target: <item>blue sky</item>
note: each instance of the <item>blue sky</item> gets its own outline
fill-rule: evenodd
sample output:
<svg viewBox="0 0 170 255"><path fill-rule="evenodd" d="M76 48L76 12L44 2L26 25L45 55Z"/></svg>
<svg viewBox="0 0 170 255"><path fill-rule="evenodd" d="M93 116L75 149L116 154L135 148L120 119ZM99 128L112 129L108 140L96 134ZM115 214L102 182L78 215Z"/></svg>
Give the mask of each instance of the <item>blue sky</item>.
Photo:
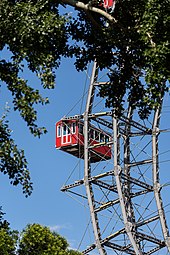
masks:
<svg viewBox="0 0 170 255"><path fill-rule="evenodd" d="M51 227L52 230L55 230L66 238L72 248L77 248L80 242L89 219L87 210L73 199L60 191L60 189L67 179L75 165L77 164L77 159L65 153L55 149L55 123L65 115L80 114L81 102L77 103L83 94L87 76L85 72L77 72L74 67L73 61L64 59L61 66L56 72L56 89L43 91L40 85L36 78L26 70L24 76L29 80L29 84L39 88L44 96L48 96L50 100L50 104L46 106L37 108L38 112L38 124L47 127L48 133L39 139L33 137L29 132L25 124L21 119L18 113L12 111L11 97L3 84L0 90L1 96L1 111L3 111L6 101L11 108L9 115L10 124L13 131L13 135L19 147L24 149L29 163L29 167L34 187L33 193L30 198L25 198L20 187L14 187L9 184L9 180L6 176L0 175L0 185L1 189L0 196L0 203L6 213L5 218L10 222L13 229L21 230L29 223L39 223ZM162 178L162 183L169 182L170 178L169 161L163 165L161 176ZM162 151L168 151L170 147L169 133L163 135L160 146ZM170 108L167 108L167 111L163 118L163 127L170 128L169 118ZM170 203L169 194L170 188L168 186L163 194L166 204ZM169 160L170 153L167 152L162 158L162 160ZM169 223L170 214L167 214ZM170 101L167 98L167 103Z"/></svg>
<svg viewBox="0 0 170 255"><path fill-rule="evenodd" d="M43 107L41 106L37 107L38 113L38 122L40 126L45 126L49 130L47 134L42 136L41 139L35 138L30 134L24 122L20 117L18 113L12 111L12 106L10 93L5 88L5 84L3 84L0 90L1 94L1 111L2 113L6 102L11 109L8 118L10 121L10 126L13 131L12 134L19 147L24 149L28 162L34 189L31 197L25 198L20 187L14 187L10 185L7 176L0 175L1 190L0 195L0 199L4 212L6 212L5 218L10 222L13 229L21 230L29 223L39 223L51 227L51 229L56 230L62 235L66 237L72 247L76 248L81 236L80 231L80 223L82 226L82 219L78 216L83 213L79 211L79 207L75 207L77 203L61 192L60 189L65 182L76 161L74 157L68 155L55 149L55 123L70 111L70 110L82 96L86 75L85 73L77 73L73 65L73 61L63 60L63 63L56 73L56 88L50 91L41 89L41 86L36 78L27 71L23 74L29 81L30 85L38 87L44 96L48 96L50 100L50 104ZM79 103L70 114L80 113L80 105Z"/></svg>

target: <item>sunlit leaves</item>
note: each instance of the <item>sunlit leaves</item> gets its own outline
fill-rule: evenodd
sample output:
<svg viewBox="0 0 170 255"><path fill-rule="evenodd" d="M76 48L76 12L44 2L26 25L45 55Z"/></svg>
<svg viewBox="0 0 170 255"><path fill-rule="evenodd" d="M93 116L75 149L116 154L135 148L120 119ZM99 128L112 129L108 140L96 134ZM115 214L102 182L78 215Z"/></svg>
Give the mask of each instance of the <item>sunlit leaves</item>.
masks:
<svg viewBox="0 0 170 255"><path fill-rule="evenodd" d="M18 239L18 231L12 230L10 228L9 223L5 220L3 218L4 213L2 211L2 207L0 207L0 249L1 255L12 255L16 254L16 246Z"/></svg>
<svg viewBox="0 0 170 255"><path fill-rule="evenodd" d="M79 255L81 254L75 251L70 251L68 248L68 244L65 238L62 237L58 234L54 232L51 232L49 228L38 224L31 224L33 225L28 225L23 231L21 235L21 239L19 244L18 255L70 255Z"/></svg>
<svg viewBox="0 0 170 255"><path fill-rule="evenodd" d="M1 228L0 231L0 250L2 255L13 255L17 254L15 252L16 239L12 236L14 235L8 233L6 229Z"/></svg>
<svg viewBox="0 0 170 255"><path fill-rule="evenodd" d="M12 230L9 226L6 228L0 226L0 247L1 255L15 255L13 254L22 255L81 255L81 253L75 250L70 250L72 249L68 248L68 244L65 238L59 235L58 233L50 231L51 230L47 227L37 224L33 223L35 224L31 224L27 225L25 229L20 233L17 231Z"/></svg>

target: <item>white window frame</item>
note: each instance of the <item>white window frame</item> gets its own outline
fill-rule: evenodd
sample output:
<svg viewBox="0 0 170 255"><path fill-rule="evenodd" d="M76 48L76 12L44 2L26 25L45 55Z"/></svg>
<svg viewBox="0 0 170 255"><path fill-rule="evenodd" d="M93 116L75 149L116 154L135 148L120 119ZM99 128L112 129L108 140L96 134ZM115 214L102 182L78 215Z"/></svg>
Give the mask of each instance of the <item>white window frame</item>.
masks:
<svg viewBox="0 0 170 255"><path fill-rule="evenodd" d="M75 134L76 132L76 122L73 122L72 125L72 134Z"/></svg>
<svg viewBox="0 0 170 255"><path fill-rule="evenodd" d="M57 137L61 137L62 127L62 125L61 124L57 126Z"/></svg>

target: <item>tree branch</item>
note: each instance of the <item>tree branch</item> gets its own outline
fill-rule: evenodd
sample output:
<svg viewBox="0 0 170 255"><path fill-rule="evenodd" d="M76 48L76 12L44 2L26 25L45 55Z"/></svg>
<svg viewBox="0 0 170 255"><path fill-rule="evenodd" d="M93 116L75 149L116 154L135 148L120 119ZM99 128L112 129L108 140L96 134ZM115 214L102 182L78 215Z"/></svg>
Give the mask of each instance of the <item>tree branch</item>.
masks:
<svg viewBox="0 0 170 255"><path fill-rule="evenodd" d="M149 32L145 33L147 34L150 41L152 47L154 48L156 46L155 42L153 42L152 38Z"/></svg>
<svg viewBox="0 0 170 255"><path fill-rule="evenodd" d="M71 6L76 7L80 9L82 9L86 11L90 11L95 12L101 15L107 19L111 22L113 23L117 23L117 20L112 16L108 13L103 10L100 9L96 7L94 7L88 4L85 4L82 2L74 0L63 0L61 1L65 4L67 4Z"/></svg>

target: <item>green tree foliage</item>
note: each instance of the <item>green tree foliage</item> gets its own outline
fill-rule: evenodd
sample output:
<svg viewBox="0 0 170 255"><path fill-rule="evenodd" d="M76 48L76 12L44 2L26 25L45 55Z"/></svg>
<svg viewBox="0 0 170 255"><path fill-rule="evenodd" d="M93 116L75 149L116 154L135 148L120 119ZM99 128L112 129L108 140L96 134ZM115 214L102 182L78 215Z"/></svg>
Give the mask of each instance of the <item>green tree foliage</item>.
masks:
<svg viewBox="0 0 170 255"><path fill-rule="evenodd" d="M14 110L18 110L21 116L26 122L31 132L36 136L40 137L41 134L46 132L45 127L38 127L37 122L37 113L35 109L35 104L44 104L48 103L48 99L41 96L38 89L32 83L30 87L27 81L20 77L25 65L40 78L41 83L44 88L54 88L55 78L54 70L59 67L62 57L70 57L75 56L75 65L78 71L86 69L89 62L97 59L99 69L110 68L110 83L102 86L98 95L106 99L106 106L114 108L117 114L121 114L126 93L129 103L133 108L137 108L141 118L147 117L152 109L159 104L160 99L168 89L168 82L170 79L170 67L169 63L170 55L170 5L169 0L117 0L114 12L110 14L105 11L102 7L98 5L98 1L54 0L0 0L0 19L1 17L0 30L1 34L0 41L0 50L8 49L11 55L10 60L4 59L0 59L0 78L6 85L13 98ZM30 193L30 180L26 185L25 180L29 175L26 169L26 161L23 152L16 147L14 142L8 129L8 124L3 120L1 121L2 143L6 153L0 154L2 165L1 172L6 173L11 177L13 184L20 184L25 185L24 190L28 196ZM75 7L76 11L72 17L68 15L61 15L59 11L61 5L66 7L69 5ZM3 137L8 137L8 143L5 145ZM10 159L10 163L4 166L6 159ZM11 165L15 168L11 174ZM12 161L15 155L16 161Z"/></svg>
<svg viewBox="0 0 170 255"><path fill-rule="evenodd" d="M0 206L0 254L3 255L13 255L17 253L15 253L16 247L16 246L18 238L18 231L14 231L10 229L9 223L5 220L3 219L4 213L3 214L2 209Z"/></svg>
<svg viewBox="0 0 170 255"><path fill-rule="evenodd" d="M15 233L15 237L13 232L10 232L2 228L0 230L0 247L1 255L13 255L17 253L15 253L16 245L16 240L17 242L16 238L17 236Z"/></svg>
<svg viewBox="0 0 170 255"><path fill-rule="evenodd" d="M10 183L13 185L18 185L19 183L22 185L23 191L26 197L31 194L32 190L32 184L30 180L30 177L29 172L27 168L27 161L24 155L24 151L23 150L19 150L13 139L11 137L11 130L10 130L8 125L8 121L5 119L6 115L3 115L1 120L0 118L0 167L0 171L5 174L8 174L10 181L11 179Z"/></svg>
<svg viewBox="0 0 170 255"><path fill-rule="evenodd" d="M78 17L71 21L70 30L70 34L75 41L80 40L83 44L81 55L77 54L77 59L76 64L77 68L82 70L86 66L90 59L96 58L100 68L111 67L110 77L110 83L102 87L99 94L102 97L106 98L106 106L113 108L120 114L123 107L125 93L128 97L128 100L133 108L138 108L140 116L143 118L147 117L150 112L159 102L160 98L167 89L167 82L170 78L170 68L168 62L170 55L170 36L169 32L170 24L170 4L169 0L162 1L158 0L117 0L115 9L112 15L114 19L109 18L107 22L105 17L99 14L95 14L92 16L98 26L94 26L88 16L86 12L79 12Z"/></svg>
<svg viewBox="0 0 170 255"><path fill-rule="evenodd" d="M15 111L19 111L21 116L27 124L32 134L39 137L43 134L47 132L45 127L39 127L37 124L37 113L35 109L35 104L41 104L43 105L48 103L48 98L43 98L40 94L38 89L34 89L34 85L29 86L28 82L20 77L25 65L34 73L39 77L44 88L54 88L54 81L55 77L53 69L59 66L61 56L65 55L68 50L66 29L64 25L66 21L65 17L59 15L58 8L58 4L55 4L51 1L45 1L41 0L35 1L24 1L2 0L0 3L0 17L1 21L0 26L0 51L7 49L11 56L10 60L0 58L0 79L7 87L13 98L13 107ZM26 196L30 195L32 190L32 184L30 180L30 175L28 170L27 163L23 150L18 149L13 139L12 139L8 121L6 120L6 116L0 119L0 171L5 174L8 174L12 184L15 185L21 184L24 192Z"/></svg>
<svg viewBox="0 0 170 255"><path fill-rule="evenodd" d="M68 244L65 238L61 236L55 232L50 231L48 227L43 226L39 224L31 224L27 225L25 229L20 233L11 229L9 225L3 218L3 214L0 207L0 255L15 255L13 254L21 255L81 255L81 253L75 250L68 249ZM20 239L19 237L20 234Z"/></svg>
<svg viewBox="0 0 170 255"><path fill-rule="evenodd" d="M28 225L23 231L21 235L21 239L19 244L18 255L70 255L80 255L80 253L76 251L70 251L68 248L68 244L66 240L58 234L54 232L51 232L49 228L47 227L42 226L38 224L31 224L33 225Z"/></svg>

